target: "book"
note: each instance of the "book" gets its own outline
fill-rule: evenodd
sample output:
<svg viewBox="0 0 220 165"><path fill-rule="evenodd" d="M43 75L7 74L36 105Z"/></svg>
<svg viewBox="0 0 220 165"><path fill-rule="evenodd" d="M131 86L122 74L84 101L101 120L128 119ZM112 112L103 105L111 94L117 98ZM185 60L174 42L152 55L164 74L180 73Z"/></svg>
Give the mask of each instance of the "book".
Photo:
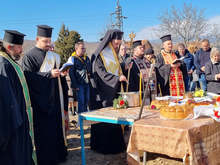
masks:
<svg viewBox="0 0 220 165"><path fill-rule="evenodd" d="M63 64L61 68L58 70L61 72L67 71L69 69L74 65L74 58L72 57L70 57L67 62Z"/></svg>
<svg viewBox="0 0 220 165"><path fill-rule="evenodd" d="M173 64L179 63L183 62L183 61L185 57L184 56L182 57L177 59L173 61Z"/></svg>

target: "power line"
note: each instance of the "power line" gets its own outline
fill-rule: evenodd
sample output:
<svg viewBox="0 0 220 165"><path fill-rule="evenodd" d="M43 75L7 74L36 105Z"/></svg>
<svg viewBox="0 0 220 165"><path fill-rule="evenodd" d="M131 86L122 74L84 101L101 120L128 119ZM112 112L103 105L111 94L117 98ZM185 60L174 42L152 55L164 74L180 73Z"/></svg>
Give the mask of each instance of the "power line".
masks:
<svg viewBox="0 0 220 165"><path fill-rule="evenodd" d="M115 23L112 22L112 27L114 28L115 27L120 30L123 31L123 19L124 19L128 18L122 15L122 8L119 4L119 0L117 0L117 4L115 12L110 14L112 19L112 16L115 16Z"/></svg>

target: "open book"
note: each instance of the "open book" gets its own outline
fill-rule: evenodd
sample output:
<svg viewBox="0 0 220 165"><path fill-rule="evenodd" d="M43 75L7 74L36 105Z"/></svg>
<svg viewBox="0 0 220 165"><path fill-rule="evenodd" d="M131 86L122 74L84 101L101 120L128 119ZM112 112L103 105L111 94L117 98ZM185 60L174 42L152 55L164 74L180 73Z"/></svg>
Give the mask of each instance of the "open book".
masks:
<svg viewBox="0 0 220 165"><path fill-rule="evenodd" d="M173 61L173 64L175 64L179 62L181 63L181 61L182 63L185 57L184 56L182 57L177 59Z"/></svg>
<svg viewBox="0 0 220 165"><path fill-rule="evenodd" d="M66 63L65 62L59 70L61 72L67 71L69 69L74 65L74 58L71 56Z"/></svg>

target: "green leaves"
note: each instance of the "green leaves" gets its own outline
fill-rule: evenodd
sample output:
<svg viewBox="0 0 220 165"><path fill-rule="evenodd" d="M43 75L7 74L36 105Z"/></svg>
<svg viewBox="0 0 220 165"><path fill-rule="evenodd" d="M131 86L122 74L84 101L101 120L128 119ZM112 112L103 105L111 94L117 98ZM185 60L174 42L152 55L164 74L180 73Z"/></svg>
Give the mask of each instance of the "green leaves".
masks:
<svg viewBox="0 0 220 165"><path fill-rule="evenodd" d="M71 55L75 50L75 44L80 41L82 41L80 34L78 32L71 30L73 31L69 31L69 29L65 27L64 23L61 27L57 40L55 42L55 52L61 56L61 65L66 62Z"/></svg>
<svg viewBox="0 0 220 165"><path fill-rule="evenodd" d="M118 96L120 97L114 99L113 102L113 107L116 109L120 109L127 108L128 107L128 103L127 100L125 100L122 96Z"/></svg>

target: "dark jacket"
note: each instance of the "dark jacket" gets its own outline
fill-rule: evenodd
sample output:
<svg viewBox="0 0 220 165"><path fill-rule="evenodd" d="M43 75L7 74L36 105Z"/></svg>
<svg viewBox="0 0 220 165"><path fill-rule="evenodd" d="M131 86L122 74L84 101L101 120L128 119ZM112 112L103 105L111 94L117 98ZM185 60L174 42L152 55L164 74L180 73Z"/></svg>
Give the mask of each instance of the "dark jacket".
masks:
<svg viewBox="0 0 220 165"><path fill-rule="evenodd" d="M89 76L91 73L91 64L90 60L86 55L86 59L84 61L83 57L74 57L73 55L72 59L73 57L73 62L74 64L70 69L69 73L71 81L71 87L74 88L78 88L80 84L81 85L88 85L89 83Z"/></svg>
<svg viewBox="0 0 220 165"><path fill-rule="evenodd" d="M185 53L184 58L185 56L184 61L184 62L186 65L187 71L190 71L191 69L194 70L195 69L194 62L194 57L186 48ZM181 56L180 55L178 51L176 52L177 56Z"/></svg>
<svg viewBox="0 0 220 165"><path fill-rule="evenodd" d="M220 73L220 63L213 64L210 60L205 66L205 71L207 82L207 91L210 92L218 94L220 94L220 81L215 79L215 75Z"/></svg>
<svg viewBox="0 0 220 165"><path fill-rule="evenodd" d="M204 51L201 49L198 50L195 55L194 60L194 64L196 68L196 72L198 75L203 74L205 73L201 70L201 67L205 66L206 63L210 61L210 57L211 47L208 51Z"/></svg>

